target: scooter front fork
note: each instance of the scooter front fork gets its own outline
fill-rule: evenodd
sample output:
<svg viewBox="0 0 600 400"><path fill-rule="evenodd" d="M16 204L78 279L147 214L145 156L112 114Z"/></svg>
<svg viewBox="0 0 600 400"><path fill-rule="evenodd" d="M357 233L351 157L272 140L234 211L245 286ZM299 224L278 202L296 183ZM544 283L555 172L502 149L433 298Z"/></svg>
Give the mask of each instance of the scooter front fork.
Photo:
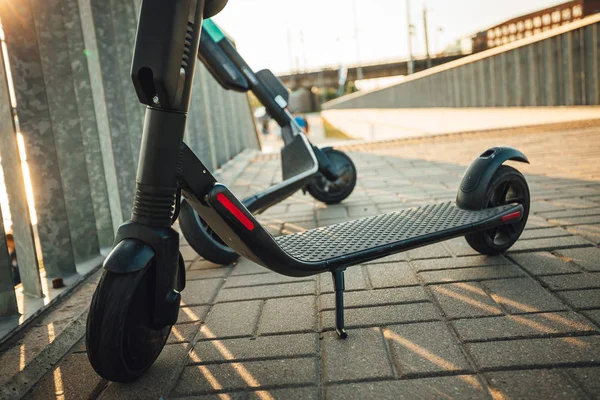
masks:
<svg viewBox="0 0 600 400"><path fill-rule="evenodd" d="M329 159L324 151L313 145L312 144L313 151L317 159L319 167L319 172L321 172L329 181L334 182L339 178L339 173L337 169L333 163Z"/></svg>

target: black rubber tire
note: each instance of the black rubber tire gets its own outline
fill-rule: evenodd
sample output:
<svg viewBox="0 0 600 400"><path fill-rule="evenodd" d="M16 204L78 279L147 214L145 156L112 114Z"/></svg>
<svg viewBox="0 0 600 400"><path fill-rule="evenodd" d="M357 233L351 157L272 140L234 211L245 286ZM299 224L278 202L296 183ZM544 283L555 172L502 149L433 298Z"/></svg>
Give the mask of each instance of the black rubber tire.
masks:
<svg viewBox="0 0 600 400"><path fill-rule="evenodd" d="M152 319L155 289L155 266L151 265L142 270L126 274L116 274L108 271L104 272L93 296L87 320L86 335L86 346L89 361L98 375L110 381L119 382L131 382L143 375L153 364L165 345L171 330L171 325L156 330L152 325Z"/></svg>
<svg viewBox="0 0 600 400"><path fill-rule="evenodd" d="M232 249L225 244L208 226L200 217L190 204L186 201L182 200L179 217L179 224L183 235L192 248L196 251L196 253L205 259L215 264L224 265L230 264L238 260L240 256Z"/></svg>
<svg viewBox="0 0 600 400"><path fill-rule="evenodd" d="M311 196L317 200L329 205L341 203L344 200L351 194L355 187L357 179L357 171L355 166L350 157L343 152L335 149L330 149L325 151L325 153L329 159L336 167L340 173L339 179L332 183L319 172L312 181L307 186L307 190Z"/></svg>
<svg viewBox="0 0 600 400"><path fill-rule="evenodd" d="M492 229L478 232L466 235L465 238L468 243L473 249L482 254L489 255L497 255L506 251L517 241L524 229L527 221L530 207L530 193L526 180L520 172L512 167L503 165L494 174L486 191L486 194L482 208L489 208L505 204L518 203L523 205L524 211L522 219L517 222Z"/></svg>

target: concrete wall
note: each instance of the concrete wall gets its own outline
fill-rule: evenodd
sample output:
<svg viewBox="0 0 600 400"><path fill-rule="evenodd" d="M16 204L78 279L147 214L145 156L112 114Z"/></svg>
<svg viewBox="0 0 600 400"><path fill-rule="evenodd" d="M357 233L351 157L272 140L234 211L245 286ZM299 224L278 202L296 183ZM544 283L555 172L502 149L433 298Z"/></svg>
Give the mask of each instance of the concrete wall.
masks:
<svg viewBox="0 0 600 400"><path fill-rule="evenodd" d="M7 66L0 57L0 158L6 184L9 205L4 214L10 213L23 286L18 290L32 298L49 297L43 290L46 278L63 277L68 284L84 273L81 266L102 259L101 249L110 247L117 227L130 216L135 188L135 178L145 108L139 104L131 83L129 71L135 37L139 0L0 0L0 18L4 32L3 44L8 54ZM201 65L196 75L185 140L209 167L216 169L246 148L258 148L257 136L246 95L222 90ZM5 232L0 225L0 306L0 317L16 313L6 249ZM14 87L14 108L8 83L10 70ZM25 161L29 174L22 172ZM28 179L33 192L28 195ZM34 205L27 201L28 196L33 197Z"/></svg>
<svg viewBox="0 0 600 400"><path fill-rule="evenodd" d="M600 105L599 55L600 35L600 15L595 15L546 32L540 35L502 46L409 76L405 82L375 91L366 93L359 92L325 103L323 109L439 107L500 107Z"/></svg>

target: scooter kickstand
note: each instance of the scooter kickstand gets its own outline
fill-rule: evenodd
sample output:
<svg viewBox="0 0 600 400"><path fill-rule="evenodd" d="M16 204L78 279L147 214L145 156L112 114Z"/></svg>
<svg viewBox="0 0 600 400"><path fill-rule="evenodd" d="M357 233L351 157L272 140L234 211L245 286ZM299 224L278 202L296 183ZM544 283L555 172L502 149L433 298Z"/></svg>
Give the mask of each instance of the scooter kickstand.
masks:
<svg viewBox="0 0 600 400"><path fill-rule="evenodd" d="M346 339L348 335L344 328L344 292L345 288L344 275L344 270L338 271L332 271L332 275L334 287L335 295L335 311L336 327L336 331L338 335L341 339Z"/></svg>

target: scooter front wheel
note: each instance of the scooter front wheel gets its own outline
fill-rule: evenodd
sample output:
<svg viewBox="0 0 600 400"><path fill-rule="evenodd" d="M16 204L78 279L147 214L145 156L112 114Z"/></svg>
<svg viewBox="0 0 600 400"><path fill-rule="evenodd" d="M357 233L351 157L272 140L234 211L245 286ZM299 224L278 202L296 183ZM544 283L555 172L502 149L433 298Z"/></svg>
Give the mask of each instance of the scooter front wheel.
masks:
<svg viewBox="0 0 600 400"><path fill-rule="evenodd" d="M171 325L156 329L152 324L155 289L155 267L153 263L144 269L129 273L119 274L108 271L104 272L93 296L87 320L86 343L88 358L95 371L102 377L110 381L121 382L134 381L146 372L156 360L165 345L171 330Z"/></svg>
<svg viewBox="0 0 600 400"><path fill-rule="evenodd" d="M522 218L518 222L511 223L495 228L466 235L465 238L468 243L473 249L482 254L493 255L501 254L507 250L517 241L524 229L528 218L530 203L530 194L527 182L521 173L517 170L509 166L503 165L494 174L486 191L486 195L483 201L482 208L489 208L514 203L521 204L524 210Z"/></svg>
<svg viewBox="0 0 600 400"><path fill-rule="evenodd" d="M338 204L349 196L354 189L357 179L357 171L355 166L350 157L343 152L335 149L328 149L323 151L339 173L339 178L335 182L330 181L319 172L310 184L306 188L313 198L327 204Z"/></svg>
<svg viewBox="0 0 600 400"><path fill-rule="evenodd" d="M179 223L182 233L186 240L198 255L211 262L216 264L225 265L231 264L237 260L239 256L234 250L227 246L198 214L187 201L182 200L179 217Z"/></svg>

